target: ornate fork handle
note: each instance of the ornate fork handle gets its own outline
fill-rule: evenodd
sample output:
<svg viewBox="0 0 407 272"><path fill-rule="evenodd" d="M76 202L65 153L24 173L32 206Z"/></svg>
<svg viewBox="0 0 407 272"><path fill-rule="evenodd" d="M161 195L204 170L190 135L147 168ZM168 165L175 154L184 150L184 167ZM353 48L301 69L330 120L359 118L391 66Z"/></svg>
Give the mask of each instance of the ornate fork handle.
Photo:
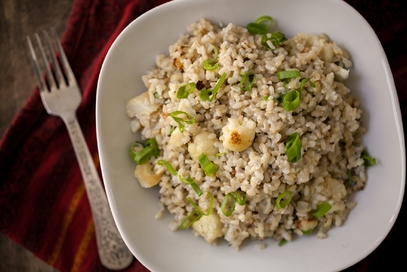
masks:
<svg viewBox="0 0 407 272"><path fill-rule="evenodd" d="M42 45L41 39L38 33L35 34L37 45L45 67L46 77L42 77L41 66L29 36L27 36L27 40L32 58L34 70L38 80L41 98L45 108L49 114L61 117L67 128L80 168L85 186L93 217L97 244L100 261L106 268L117 270L125 268L132 262L133 256L122 239L114 222L109 206L106 195L81 129L76 117L76 111L82 99L80 90L58 37L58 36L53 28L51 31L55 43L51 43L48 33L44 31L44 36L52 62L52 66ZM56 55L59 55L59 62Z"/></svg>
<svg viewBox="0 0 407 272"><path fill-rule="evenodd" d="M114 222L112 214L109 208L106 195L101 183L99 176L88 148L75 114L68 113L61 116L66 126L73 145L83 178L93 216L100 260L103 265L110 269L120 269L130 264L133 260L133 256L123 241Z"/></svg>

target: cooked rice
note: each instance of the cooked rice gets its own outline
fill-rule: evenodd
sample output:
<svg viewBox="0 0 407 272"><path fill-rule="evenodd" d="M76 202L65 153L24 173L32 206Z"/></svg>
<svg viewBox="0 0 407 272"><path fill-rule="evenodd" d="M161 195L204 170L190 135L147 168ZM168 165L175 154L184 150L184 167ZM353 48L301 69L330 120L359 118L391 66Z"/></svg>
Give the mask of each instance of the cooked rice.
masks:
<svg viewBox="0 0 407 272"><path fill-rule="evenodd" d="M214 244L220 235L236 250L246 238L261 240L268 237L278 240L292 241L294 235L303 235L304 231L312 230L320 238L325 238L329 229L343 224L349 212L357 204L349 198L353 192L363 189L366 181L365 167L361 158L363 147L361 137L365 130L361 125L361 110L358 103L344 84L352 64L348 53L325 35L300 33L284 42L282 46L274 50L267 49L260 44L261 36L250 34L245 27L229 24L224 27L202 19L189 26L187 34L181 35L178 41L169 47L169 55L159 55L156 59L156 67L152 69L142 78L148 91L132 100L127 106L127 112L131 118L131 127L134 132L140 132L144 139L155 137L161 152L160 157L151 158L148 165L152 167L152 174L160 180L160 202L175 217L168 227L175 231L194 208L186 198L191 197L205 212L209 204L206 192L211 192L213 196L213 210L211 216L204 216L192 225L193 232ZM278 99L283 93L299 88L301 78L309 79L316 86L306 83L302 92L300 106L292 112L284 110ZM294 132L299 133L302 144L302 158L296 163L289 162L285 153L285 140ZM221 206L226 194L235 193L238 189L246 193L247 201L243 206L236 203L234 212L228 217L222 213ZM166 167L155 164L158 159L166 159L183 177L190 176L204 193L200 198L190 185L181 182L178 176L169 174ZM200 100L199 93L202 88L213 88L225 71L227 78L213 102ZM177 127L177 123L168 115L178 109L194 116L196 123L185 126L183 134ZM196 158L203 149L219 169L213 176L206 176ZM247 148L242 151L231 151L227 141L235 131L242 137L254 138ZM203 61L213 56L213 45L219 49L219 68L213 72L204 70L202 66ZM252 89L247 91L240 90L239 85L243 73L254 72L257 78ZM300 78L291 79L287 85L278 79L277 71L297 69L302 73ZM175 94L179 87L190 82L195 82L198 88L185 99L178 99ZM316 220L311 214L323 200L329 202L332 207L327 214ZM276 209L276 199L284 191L292 191L292 201L284 208ZM353 172L352 182L349 182L348 170Z"/></svg>

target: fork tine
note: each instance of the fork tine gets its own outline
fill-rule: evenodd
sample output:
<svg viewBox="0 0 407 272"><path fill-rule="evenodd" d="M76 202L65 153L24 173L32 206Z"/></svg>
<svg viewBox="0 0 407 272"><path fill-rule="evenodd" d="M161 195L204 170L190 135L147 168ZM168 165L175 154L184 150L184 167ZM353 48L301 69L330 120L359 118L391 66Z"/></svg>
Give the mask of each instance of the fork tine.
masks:
<svg viewBox="0 0 407 272"><path fill-rule="evenodd" d="M52 72L50 68L47 56L42 45L42 43L39 35L37 34L39 33L35 33L35 35L39 48L43 61L45 67L46 75L47 80L49 85L50 90L51 90L56 87L56 83Z"/></svg>
<svg viewBox="0 0 407 272"><path fill-rule="evenodd" d="M53 64L54 72L55 79L60 88L66 86L67 86L66 82L64 78L63 73L60 66L55 53L56 52L54 46L51 44L50 39L48 34L44 29L43 34L44 38L45 36L45 41L47 45L49 53L50 56Z"/></svg>
<svg viewBox="0 0 407 272"><path fill-rule="evenodd" d="M56 32L54 28L52 28L51 31L51 33L55 42L60 58L63 69L65 73L65 75L67 79L67 83L69 86L73 85L77 85L76 82L76 80L72 70L65 53L63 49L60 41Z"/></svg>
<svg viewBox="0 0 407 272"><path fill-rule="evenodd" d="M43 77L42 76L41 69L37 56L33 47L32 42L29 36L27 36L27 41L31 55L32 61L33 66L36 77L39 84L39 87L40 91L45 91L47 86L45 81Z"/></svg>

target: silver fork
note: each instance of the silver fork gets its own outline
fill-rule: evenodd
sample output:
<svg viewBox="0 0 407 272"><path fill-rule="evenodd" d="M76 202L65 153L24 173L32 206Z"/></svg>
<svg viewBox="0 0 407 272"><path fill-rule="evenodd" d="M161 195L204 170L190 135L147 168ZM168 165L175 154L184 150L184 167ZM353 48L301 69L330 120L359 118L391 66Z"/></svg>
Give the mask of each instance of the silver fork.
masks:
<svg viewBox="0 0 407 272"><path fill-rule="evenodd" d="M123 241L115 225L111 211L108 205L107 198L95 166L91 156L79 124L76 117L76 110L82 101L80 90L57 35L54 29L51 29L51 34L54 42L52 44L47 31L43 32L44 39L48 48L48 55L42 45L41 39L38 33L34 34L41 57L41 62L37 57L33 44L29 36L26 37L33 62L34 70L38 80L39 84L40 95L45 108L50 115L54 115L62 118L67 128L81 170L89 201L94 221L99 257L102 265L110 269L118 270L129 266L133 259L133 256ZM41 67L45 67L45 77L43 74ZM51 63L48 59L49 55L51 58Z"/></svg>

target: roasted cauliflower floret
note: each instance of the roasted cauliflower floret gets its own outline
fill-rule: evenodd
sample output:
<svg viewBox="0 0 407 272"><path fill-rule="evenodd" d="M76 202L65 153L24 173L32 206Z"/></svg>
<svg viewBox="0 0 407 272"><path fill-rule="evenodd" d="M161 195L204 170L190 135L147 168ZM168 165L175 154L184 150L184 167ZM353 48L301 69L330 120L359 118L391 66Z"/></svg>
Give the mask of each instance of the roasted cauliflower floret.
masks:
<svg viewBox="0 0 407 272"><path fill-rule="evenodd" d="M191 156L194 160L198 161L198 159L199 155L203 153L211 159L218 153L218 150L214 145L216 141L216 137L210 137L211 133L210 133L206 131L201 131L201 132L194 136L193 138L193 142L191 142L188 146L188 151Z"/></svg>
<svg viewBox="0 0 407 272"><path fill-rule="evenodd" d="M207 216L203 216L197 221L193 223L192 227L195 231L198 234L204 238L208 243L212 243L218 238L222 236L223 236L222 228L223 226L220 220L219 215L213 212L211 214Z"/></svg>
<svg viewBox="0 0 407 272"><path fill-rule="evenodd" d="M184 136L182 132L181 133L179 129L175 129L171 134L169 142L172 146L177 147L182 147L180 146L184 145L183 140L182 142Z"/></svg>
<svg viewBox="0 0 407 272"><path fill-rule="evenodd" d="M153 113L157 111L159 107L159 104L157 104L151 103L148 92L143 92L143 93L139 95L134 97L127 102L126 107L126 114L131 118L135 118L140 122L141 126L145 127L149 124L147 124L148 120L150 120L149 116Z"/></svg>
<svg viewBox="0 0 407 272"><path fill-rule="evenodd" d="M332 63L331 66L337 80L342 81L346 80L349 76L349 74L350 70L348 69L343 68L339 66L334 63Z"/></svg>
<svg viewBox="0 0 407 272"><path fill-rule="evenodd" d="M304 232L307 231L313 230L318 224L318 219L314 218L301 218L297 221L297 225L300 230Z"/></svg>
<svg viewBox="0 0 407 272"><path fill-rule="evenodd" d="M154 173L152 166L149 162L139 165L137 165L135 170L134 175L138 180L141 186L145 188L149 188L154 186L159 183L163 174L164 173Z"/></svg>
<svg viewBox="0 0 407 272"><path fill-rule="evenodd" d="M221 129L223 134L220 138L223 142L223 147L232 151L237 151L239 152L244 150L251 146L255 136L255 132L256 124L255 122L245 117L240 124L239 119L229 118L226 126Z"/></svg>

